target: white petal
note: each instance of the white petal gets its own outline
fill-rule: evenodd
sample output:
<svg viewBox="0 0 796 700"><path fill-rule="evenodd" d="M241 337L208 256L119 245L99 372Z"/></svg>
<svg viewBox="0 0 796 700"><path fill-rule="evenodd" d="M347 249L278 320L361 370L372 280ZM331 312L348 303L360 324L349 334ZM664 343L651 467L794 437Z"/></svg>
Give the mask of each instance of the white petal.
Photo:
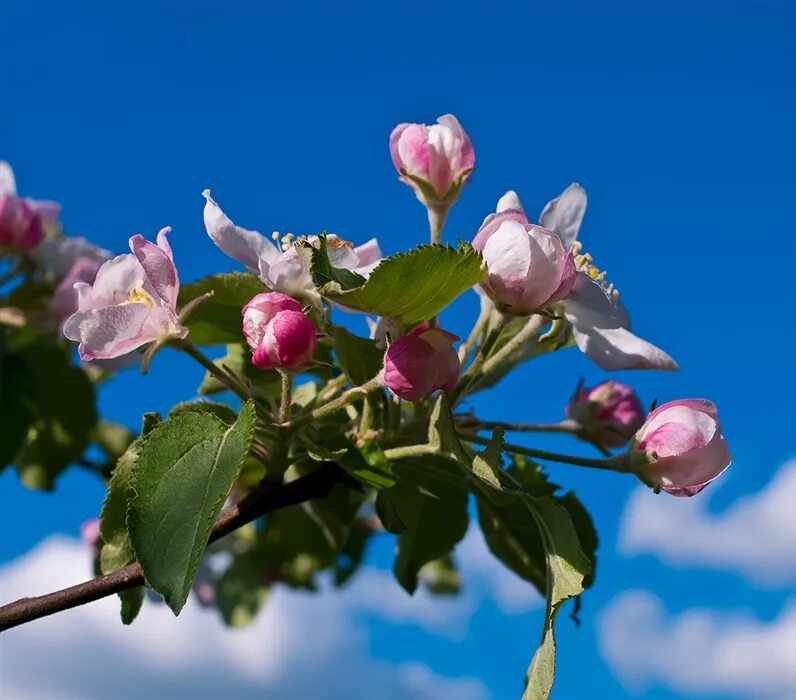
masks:
<svg viewBox="0 0 796 700"><path fill-rule="evenodd" d="M4 161L0 161L0 194L16 195L16 187L14 174L10 164Z"/></svg>
<svg viewBox="0 0 796 700"><path fill-rule="evenodd" d="M204 220L208 235L219 248L227 255L253 271L259 270L261 259L270 260L279 256L279 252L274 244L257 232L244 229L235 225L226 215L210 195L210 190L205 190L202 195L207 199L204 211Z"/></svg>
<svg viewBox="0 0 796 700"><path fill-rule="evenodd" d="M565 316L572 326L573 334L578 347L600 367L607 370L630 369L648 369L675 370L679 368L677 364L667 353L628 331L629 320L623 307L610 301L598 284L592 281L583 273L579 274L575 289L563 303Z"/></svg>
<svg viewBox="0 0 796 700"><path fill-rule="evenodd" d="M578 347L585 353L600 367L605 370L640 369L676 370L680 367L667 353L623 328L610 328L606 329L592 328L583 329L573 326L573 333Z"/></svg>
<svg viewBox="0 0 796 700"><path fill-rule="evenodd" d="M556 198L549 202L544 208L540 217L540 225L547 229L555 232L561 239L565 247L569 248L576 240L587 205L587 196L585 191L578 183L574 183L569 186Z"/></svg>
<svg viewBox="0 0 796 700"><path fill-rule="evenodd" d="M497 202L496 213L502 212L506 210L518 210L525 213L524 208L516 192L512 190L508 190Z"/></svg>

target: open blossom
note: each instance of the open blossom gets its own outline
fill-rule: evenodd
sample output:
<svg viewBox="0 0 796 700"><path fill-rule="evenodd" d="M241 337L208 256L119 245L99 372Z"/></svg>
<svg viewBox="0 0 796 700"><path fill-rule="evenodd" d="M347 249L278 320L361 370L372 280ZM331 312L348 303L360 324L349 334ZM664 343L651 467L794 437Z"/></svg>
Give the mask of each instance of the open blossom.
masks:
<svg viewBox="0 0 796 700"><path fill-rule="evenodd" d="M43 239L47 223L56 220L60 212L60 207L56 203L45 201L35 201L17 196L14 174L8 162L0 161L0 249L30 250L36 247Z"/></svg>
<svg viewBox="0 0 796 700"><path fill-rule="evenodd" d="M211 196L208 189L203 192L205 199L204 220L207 232L212 241L228 256L241 263L248 269L258 275L267 286L280 292L315 302L318 296L309 273L289 238L283 238L284 244L281 248L260 233L236 226L221 209ZM377 240L372 239L357 247L330 234L327 238L327 249L329 260L333 267L353 271L366 278L381 260L382 256Z"/></svg>
<svg viewBox="0 0 796 700"><path fill-rule="evenodd" d="M637 468L640 475L651 484L675 496L692 496L698 493L729 466L731 457L722 433L716 405L706 399L683 399L669 402L660 406L651 412L634 438L633 451L645 454L650 461Z"/></svg>
<svg viewBox="0 0 796 700"><path fill-rule="evenodd" d="M488 272L481 284L482 289L489 295L501 310L517 314L526 314L540 310L562 299L570 292L576 276L576 270L572 256L555 233L544 228L530 223L521 209L507 209L487 217L473 240L473 247L483 255Z"/></svg>
<svg viewBox="0 0 796 700"><path fill-rule="evenodd" d="M449 114L437 118L437 124L430 126L414 123L401 123L393 130L390 137L390 151L393 163L403 181L414 189L420 201L429 206L449 205L455 200L474 167L474 148L455 116Z"/></svg>
<svg viewBox="0 0 796 700"><path fill-rule="evenodd" d="M604 370L640 369L676 370L679 366L666 352L630 332L630 320L612 285L606 284L605 275L593 265L589 255L575 255L574 260L577 271L568 294L560 302L563 313L570 325L577 346ZM577 237L587 203L585 190L574 182L544 207L540 220L540 225L556 234L564 246L576 253L581 249ZM498 213L524 212L517 194L510 190L501 198L498 205Z"/></svg>
<svg viewBox="0 0 796 700"><path fill-rule="evenodd" d="M97 264L97 268L114 256L111 252L92 243L83 237L75 237L63 235L57 235L44 241L33 251L32 256L38 263L46 279L52 282L59 282L68 276L75 265L80 261L90 261Z"/></svg>
<svg viewBox="0 0 796 700"><path fill-rule="evenodd" d="M93 283L78 282L74 285L78 296L78 309L64 324L63 332L68 339L79 342L78 353L83 360L119 358L149 343L171 337L184 337L187 331L180 326L176 310L180 282L167 238L170 228L166 227L158 233L156 246L139 235L131 236L129 243L132 253L118 256L102 264Z"/></svg>
<svg viewBox="0 0 796 700"><path fill-rule="evenodd" d="M260 369L289 368L306 364L311 361L317 345L317 336L315 326L302 310L300 302L285 294L278 292L269 292L256 295L242 308L244 336L252 352L252 363Z"/></svg>
<svg viewBox="0 0 796 700"><path fill-rule="evenodd" d="M589 437L600 445L606 447L618 447L624 445L643 424L645 416L645 412L640 400L632 388L624 384L613 381L605 381L592 388L581 388L572 398L566 410L567 416L579 423Z"/></svg>
<svg viewBox="0 0 796 700"><path fill-rule="evenodd" d="M430 328L424 324L408 334L400 336L391 343L385 354L384 369L384 383L396 396L409 401L416 401L425 397L437 390L452 391L458 386L460 364L458 356L452 344L459 338L439 328Z"/></svg>

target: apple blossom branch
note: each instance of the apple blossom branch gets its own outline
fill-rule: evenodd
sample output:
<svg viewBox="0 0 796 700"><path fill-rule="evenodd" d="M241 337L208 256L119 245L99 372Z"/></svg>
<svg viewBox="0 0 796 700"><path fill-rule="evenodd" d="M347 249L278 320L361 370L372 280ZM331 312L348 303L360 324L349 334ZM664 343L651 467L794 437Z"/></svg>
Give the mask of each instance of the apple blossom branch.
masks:
<svg viewBox="0 0 796 700"><path fill-rule="evenodd" d="M335 485L347 483L350 478L335 462L324 462L314 471L293 481L280 485L264 481L240 503L220 513L207 543L214 542L267 513L328 495ZM116 571L64 589L40 596L23 598L0 607L0 632L66 610L86 604L117 593L144 585L145 581L140 564L134 563Z"/></svg>

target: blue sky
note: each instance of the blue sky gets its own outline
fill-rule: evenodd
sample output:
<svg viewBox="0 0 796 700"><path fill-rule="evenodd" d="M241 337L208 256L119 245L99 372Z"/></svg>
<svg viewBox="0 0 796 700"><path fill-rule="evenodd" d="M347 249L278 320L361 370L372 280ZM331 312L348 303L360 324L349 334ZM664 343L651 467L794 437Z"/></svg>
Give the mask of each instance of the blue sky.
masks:
<svg viewBox="0 0 796 700"><path fill-rule="evenodd" d="M354 242L376 236L389 253L426 241L425 213L391 167L386 141L394 124L456 113L476 147L476 172L449 219L446 239L469 238L506 188L516 188L530 214L574 180L585 186L591 198L580 238L621 291L638 333L666 349L684 368L676 375L620 373L647 401L700 395L716 400L735 461L729 473L696 501L647 501L628 478L551 466L555 480L576 490L595 516L602 540L597 586L585 597L581 628L560 620L560 671L554 697L731 698L755 695L745 684L762 665L740 652L750 628L764 635L782 626L796 639L796 624L788 624L796 573L796 521L776 494L796 494L786 463L795 454L792 364L795 330L790 270L796 257L794 238L794 12L787 2L591 3L321 3L113 2L0 2L0 157L13 164L21 194L62 201L67 230L122 253L130 234L173 226L172 243L183 281L233 267L203 233L201 191L208 186L236 223L266 232L331 230ZM374 678L405 671L397 690L443 683L431 696L515 698L542 619L536 604L500 606L501 584L483 570L477 544L469 559L476 580L465 602L436 627L428 625L423 601L404 616L342 597L338 606L285 597L282 610L327 613L332 624L353 626L359 642L345 647L350 671ZM103 490L85 474L68 472L53 495L26 492L9 472L0 477L0 561L50 572L36 546L55 532L74 536L81 521L97 513ZM485 417L535 421L556 420L579 376L596 383L605 375L575 350L529 364L474 403ZM202 371L162 352L147 378L129 370L104 389L99 401L104 415L136 427L143 411L160 410L193 395ZM478 301L470 293L446 312L445 323L461 333L475 317ZM4 642L5 657L43 644L44 623ZM37 697L7 661L2 677L10 700ZM796 665L771 634L754 639L784 667ZM786 671L765 697L794 697L796 679ZM376 582L392 546L387 541L374 548L369 575ZM680 663L672 663L680 641L703 635ZM68 540L50 540L54 562L74 548ZM735 650L717 653L710 640L737 640ZM93 696L78 677L70 681L76 698ZM581 448L550 439L534 443L573 451ZM25 570L6 569L7 581L27 581ZM159 677L142 651L141 673ZM735 553L717 554L722 543L739 541ZM337 662L319 652L318 670ZM184 696L196 697L186 670ZM230 664L226 683L242 682ZM254 674L252 689L272 682ZM449 685L466 676L467 688Z"/></svg>

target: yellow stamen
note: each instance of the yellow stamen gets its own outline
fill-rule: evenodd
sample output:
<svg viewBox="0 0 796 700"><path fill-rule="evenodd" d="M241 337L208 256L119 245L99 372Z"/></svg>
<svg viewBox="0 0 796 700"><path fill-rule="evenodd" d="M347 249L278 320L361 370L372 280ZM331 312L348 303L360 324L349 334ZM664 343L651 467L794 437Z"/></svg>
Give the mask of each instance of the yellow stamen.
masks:
<svg viewBox="0 0 796 700"><path fill-rule="evenodd" d="M143 280L138 280L134 289L130 290L126 303L144 303L148 308L152 308L155 306L155 302L151 295L147 291L142 288L144 284Z"/></svg>
<svg viewBox="0 0 796 700"><path fill-rule="evenodd" d="M582 247L582 242L576 241L572 246L572 251L575 265L577 270L585 273L602 287L608 296L615 301L619 298L619 293L613 284L606 281L607 271L599 269L593 262L593 258L591 254L587 253L581 253Z"/></svg>

